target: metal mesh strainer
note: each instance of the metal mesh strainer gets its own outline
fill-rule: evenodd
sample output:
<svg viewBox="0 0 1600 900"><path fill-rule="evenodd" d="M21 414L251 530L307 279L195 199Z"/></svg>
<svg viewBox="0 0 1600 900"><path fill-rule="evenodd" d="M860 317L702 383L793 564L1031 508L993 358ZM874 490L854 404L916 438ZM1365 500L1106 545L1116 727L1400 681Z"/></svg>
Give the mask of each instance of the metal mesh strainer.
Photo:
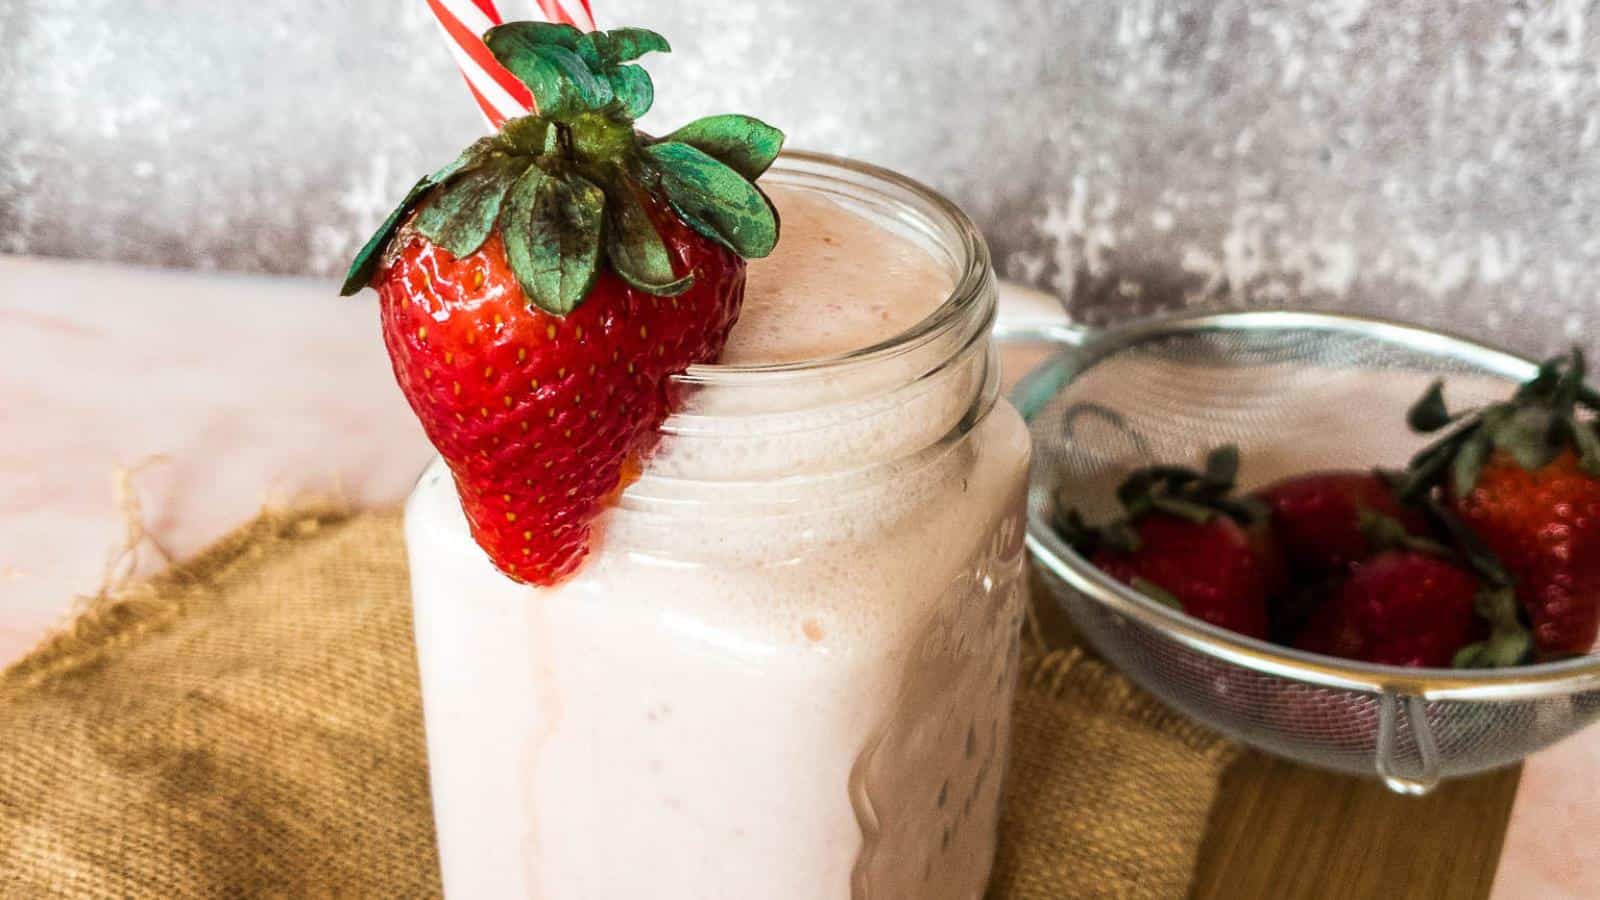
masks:
<svg viewBox="0 0 1600 900"><path fill-rule="evenodd" d="M1091 336L1059 328L1053 337L1070 345L1023 380L1012 394L1030 425L1036 447L1029 502L1028 542L1055 596L1088 640L1134 681L1182 712L1249 745L1310 765L1356 774L1378 774L1396 791L1421 794L1439 781L1512 763L1587 725L1600 714L1600 660L1596 656L1500 671L1413 669L1346 662L1258 641L1191 619L1107 578L1060 540L1049 524L1059 488L1068 501L1101 518L1115 511L1114 489L1128 470L1157 461L1194 463L1215 444L1237 443L1243 452L1242 488L1249 489L1281 476L1314 468L1401 465L1422 442L1404 428L1404 411L1434 377L1445 375L1453 405L1505 395L1511 385L1533 375L1534 363L1478 344L1411 326L1360 318L1296 313L1256 312L1164 319Z"/></svg>

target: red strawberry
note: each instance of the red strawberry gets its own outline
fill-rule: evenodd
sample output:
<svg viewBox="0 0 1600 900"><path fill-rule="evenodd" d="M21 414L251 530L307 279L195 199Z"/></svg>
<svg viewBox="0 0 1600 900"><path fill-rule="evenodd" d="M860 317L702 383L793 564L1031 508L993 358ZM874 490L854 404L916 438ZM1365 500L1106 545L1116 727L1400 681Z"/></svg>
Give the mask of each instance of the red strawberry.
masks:
<svg viewBox="0 0 1600 900"><path fill-rule="evenodd" d="M1378 473L1357 471L1313 472L1286 479L1257 492L1257 496L1272 510L1273 527L1297 580L1319 578L1345 572L1377 551L1362 528L1363 512L1380 514L1401 523L1407 532L1420 537L1428 534L1427 522L1419 510L1400 504L1394 488Z"/></svg>
<svg viewBox="0 0 1600 900"><path fill-rule="evenodd" d="M1161 513L1149 513L1132 526L1139 542L1133 550L1102 546L1089 557L1091 562L1110 576L1165 601L1174 601L1184 612L1208 622L1255 638L1267 636L1267 601L1272 591L1272 575L1261 549L1242 526L1225 515L1217 515L1201 522Z"/></svg>
<svg viewBox="0 0 1600 900"><path fill-rule="evenodd" d="M667 45L656 34L636 29L584 34L568 26L517 22L492 29L484 38L498 59L533 90L541 113L507 123L503 131L468 148L454 164L422 180L357 257L344 287L347 294L371 284L379 293L383 331L398 383L452 473L473 535L498 567L518 580L549 586L574 571L588 550L592 520L619 491L632 465L648 452L669 406L669 376L718 356L742 301L746 258L766 255L777 239L777 220L769 202L752 183L778 153L782 134L752 119L730 115L701 120L658 142L636 131L631 122L649 106L649 77L627 61Z"/></svg>
<svg viewBox="0 0 1600 900"><path fill-rule="evenodd" d="M1472 572L1442 558L1415 551L1386 551L1359 566L1314 614L1296 642L1299 649L1360 661L1402 666L1449 667L1458 650L1483 636L1485 627L1474 611L1481 582Z"/></svg>
<svg viewBox="0 0 1600 900"><path fill-rule="evenodd" d="M385 339L397 380L431 440L451 466L466 515L480 544L504 571L521 580L548 585L571 573L586 551L590 520L619 485L626 461L648 450L649 438L667 413L667 375L716 358L738 311L744 288L743 264L734 254L679 225L664 230L682 271L696 273L695 286L674 298L657 297L633 288L608 271L599 277L583 304L563 319L526 306L498 237L491 237L478 251L459 260L419 235L407 240L398 256L376 278Z"/></svg>
<svg viewBox="0 0 1600 900"><path fill-rule="evenodd" d="M1465 496L1454 498L1454 511L1515 578L1517 597L1530 616L1534 640L1542 651L1558 653L1586 653L1593 647L1600 624L1600 480L1588 473L1577 454L1568 450L1538 469L1527 471L1510 454L1500 451L1491 456L1475 485Z"/></svg>
<svg viewBox="0 0 1600 900"><path fill-rule="evenodd" d="M1058 524L1065 538L1106 574L1193 616L1252 637L1267 637L1267 600L1282 585L1282 564L1260 511L1229 498L1238 464L1237 448L1225 447L1210 454L1205 474L1166 465L1135 471L1118 491L1127 518L1101 530L1089 528L1075 509L1066 513Z"/></svg>
<svg viewBox="0 0 1600 900"><path fill-rule="evenodd" d="M1435 492L1434 500L1478 555L1502 567L1531 623L1535 645L1546 654L1585 653L1593 647L1600 625L1600 442L1592 417L1579 415L1579 407L1600 408L1600 396L1584 385L1584 355L1576 350L1569 358L1552 360L1510 400L1461 417L1449 416L1437 383L1412 411L1411 424L1420 431L1437 431L1457 421L1458 427L1413 459L1408 491L1419 496Z"/></svg>

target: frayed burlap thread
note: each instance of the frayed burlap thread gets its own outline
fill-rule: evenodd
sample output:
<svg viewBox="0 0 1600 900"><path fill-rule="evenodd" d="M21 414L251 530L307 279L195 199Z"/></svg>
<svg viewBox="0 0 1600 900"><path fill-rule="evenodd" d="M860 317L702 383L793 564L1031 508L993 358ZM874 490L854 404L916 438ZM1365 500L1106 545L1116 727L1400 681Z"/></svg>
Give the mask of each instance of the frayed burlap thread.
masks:
<svg viewBox="0 0 1600 900"><path fill-rule="evenodd" d="M439 892L399 514L355 514L328 508L266 514L194 558L142 583L99 597L70 627L0 675L0 898L432 898ZM1014 758L992 900L1060 900L1081 897L1182 897L1218 778L1233 750L1167 711L1076 650L1034 656L1019 690Z"/></svg>

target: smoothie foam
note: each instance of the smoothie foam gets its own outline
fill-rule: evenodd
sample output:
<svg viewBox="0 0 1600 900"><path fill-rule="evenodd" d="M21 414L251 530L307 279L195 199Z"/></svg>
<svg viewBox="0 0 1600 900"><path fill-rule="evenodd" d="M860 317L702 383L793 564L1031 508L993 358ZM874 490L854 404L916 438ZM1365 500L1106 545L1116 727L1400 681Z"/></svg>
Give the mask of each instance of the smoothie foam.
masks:
<svg viewBox="0 0 1600 900"><path fill-rule="evenodd" d="M906 331L933 312L954 288L952 274L909 238L885 232L883 228L844 209L826 197L773 186L767 191L780 210L783 237L771 256L749 264L745 304L719 360L726 365L774 364L827 358L876 344Z"/></svg>

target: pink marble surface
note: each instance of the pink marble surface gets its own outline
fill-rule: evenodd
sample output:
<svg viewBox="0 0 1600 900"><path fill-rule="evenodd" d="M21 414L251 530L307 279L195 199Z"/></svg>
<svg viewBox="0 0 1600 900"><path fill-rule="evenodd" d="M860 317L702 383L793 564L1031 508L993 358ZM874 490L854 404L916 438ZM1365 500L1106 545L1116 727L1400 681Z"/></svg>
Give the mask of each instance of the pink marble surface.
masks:
<svg viewBox="0 0 1600 900"><path fill-rule="evenodd" d="M1524 768L1491 900L1564 900L1600 896L1600 795L1600 785L1594 775L1600 771L1600 728L1593 728L1529 759Z"/></svg>
<svg viewBox="0 0 1600 900"><path fill-rule="evenodd" d="M390 379L370 296L341 302L328 282L163 272L93 264L0 256L0 424L0 667L16 658L69 614L76 597L94 591L125 531L113 488L118 467L140 467L131 481L151 533L178 557L194 552L267 504L288 502L307 493L337 494L366 506L400 501L430 453ZM1556 900L1594 896L1600 865L1592 836L1600 833L1600 728L1530 759L1524 774L1494 891L1494 900ZM1012 291L1005 302L1012 317L1049 315L1049 301ZM148 551L140 561L146 571L160 562Z"/></svg>
<svg viewBox="0 0 1600 900"><path fill-rule="evenodd" d="M429 456L427 445L391 381L370 297L341 301L325 282L164 272L0 256L0 415L5 439L0 442L0 665L13 659L67 613L75 596L93 592L124 531L112 484L117 467L144 464L132 480L150 531L178 556L192 553L271 502L287 502L307 492L340 493L358 503L387 503L401 499ZM148 568L160 560L148 550L141 557Z"/></svg>

